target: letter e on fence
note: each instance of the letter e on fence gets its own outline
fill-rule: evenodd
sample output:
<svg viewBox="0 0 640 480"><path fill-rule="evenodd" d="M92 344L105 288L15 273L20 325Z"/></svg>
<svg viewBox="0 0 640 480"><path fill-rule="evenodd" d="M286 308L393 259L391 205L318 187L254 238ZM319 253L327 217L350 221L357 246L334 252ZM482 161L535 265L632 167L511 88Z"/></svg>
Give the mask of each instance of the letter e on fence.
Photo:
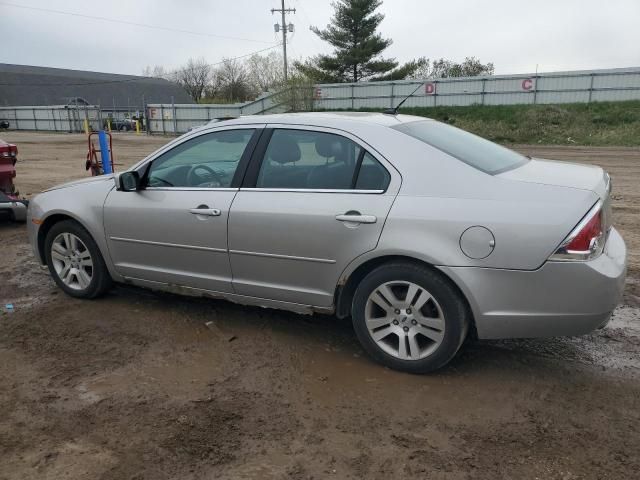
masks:
<svg viewBox="0 0 640 480"><path fill-rule="evenodd" d="M322 89L318 87L317 86L314 90L314 99L320 99L322 96Z"/></svg>
<svg viewBox="0 0 640 480"><path fill-rule="evenodd" d="M428 95L435 95L436 91L436 87L435 83L433 83L429 82L425 84L425 94Z"/></svg>

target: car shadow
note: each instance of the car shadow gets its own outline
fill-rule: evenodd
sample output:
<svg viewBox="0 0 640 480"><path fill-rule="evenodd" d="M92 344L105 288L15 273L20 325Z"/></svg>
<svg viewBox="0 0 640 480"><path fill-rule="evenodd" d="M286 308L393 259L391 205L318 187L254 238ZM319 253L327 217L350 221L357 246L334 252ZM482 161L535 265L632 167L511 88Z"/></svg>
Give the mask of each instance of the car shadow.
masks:
<svg viewBox="0 0 640 480"><path fill-rule="evenodd" d="M304 345L311 349L322 349L334 351L356 367L364 362L372 363L358 343L350 319L339 319L333 315L302 315L285 311L237 304L224 300L182 296L170 293L153 291L131 286L118 286L111 295L126 300L139 301L141 297L160 304L163 309L177 308L182 311L195 313L193 322L199 326L213 318L225 331L236 332L238 337L249 336L265 329L282 338L284 342ZM563 376L567 369L585 368L600 372L616 365L601 361L603 356L598 350L606 340L606 334L599 331L583 337L531 339L496 340L491 341L468 338L452 361L445 367L431 375L441 377L476 375L486 372L501 373L526 371L546 376L555 374Z"/></svg>

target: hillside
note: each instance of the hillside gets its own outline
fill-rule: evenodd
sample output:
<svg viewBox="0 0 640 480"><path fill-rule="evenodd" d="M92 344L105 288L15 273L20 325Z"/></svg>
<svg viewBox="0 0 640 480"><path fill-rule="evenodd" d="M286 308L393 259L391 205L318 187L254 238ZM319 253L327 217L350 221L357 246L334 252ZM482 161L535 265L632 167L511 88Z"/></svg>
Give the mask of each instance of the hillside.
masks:
<svg viewBox="0 0 640 480"><path fill-rule="evenodd" d="M586 104L486 106L415 108L402 108L401 113L423 116L440 120L500 143L513 144L543 144L605 146L640 146L640 101L627 101L625 102L602 102Z"/></svg>

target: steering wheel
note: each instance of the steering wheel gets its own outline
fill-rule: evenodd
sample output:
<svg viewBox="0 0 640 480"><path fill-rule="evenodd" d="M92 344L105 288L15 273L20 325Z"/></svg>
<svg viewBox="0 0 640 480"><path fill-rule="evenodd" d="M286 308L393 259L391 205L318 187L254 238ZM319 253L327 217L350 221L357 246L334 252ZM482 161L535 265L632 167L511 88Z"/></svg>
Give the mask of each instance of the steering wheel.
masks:
<svg viewBox="0 0 640 480"><path fill-rule="evenodd" d="M191 167L187 175L186 179L188 185L192 186L196 186L203 183L203 178L195 172L198 170L203 170L207 172L207 173L214 178L206 183L217 183L219 188L222 184L222 179L219 173L215 172L212 168L204 164L199 164Z"/></svg>
<svg viewBox="0 0 640 480"><path fill-rule="evenodd" d="M147 181L147 186L156 186L151 183L159 182L167 186L171 187L175 186L172 183L162 178L158 177L150 177Z"/></svg>

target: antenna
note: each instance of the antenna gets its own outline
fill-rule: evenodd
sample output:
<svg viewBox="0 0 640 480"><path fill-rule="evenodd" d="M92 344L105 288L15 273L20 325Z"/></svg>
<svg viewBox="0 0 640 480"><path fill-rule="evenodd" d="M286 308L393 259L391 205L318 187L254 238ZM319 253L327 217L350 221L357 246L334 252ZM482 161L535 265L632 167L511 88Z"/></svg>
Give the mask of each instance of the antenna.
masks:
<svg viewBox="0 0 640 480"><path fill-rule="evenodd" d="M419 89L423 86L425 82L422 82L407 96L395 107L389 108L383 111L384 114L397 115L399 109L405 102L408 99Z"/></svg>

